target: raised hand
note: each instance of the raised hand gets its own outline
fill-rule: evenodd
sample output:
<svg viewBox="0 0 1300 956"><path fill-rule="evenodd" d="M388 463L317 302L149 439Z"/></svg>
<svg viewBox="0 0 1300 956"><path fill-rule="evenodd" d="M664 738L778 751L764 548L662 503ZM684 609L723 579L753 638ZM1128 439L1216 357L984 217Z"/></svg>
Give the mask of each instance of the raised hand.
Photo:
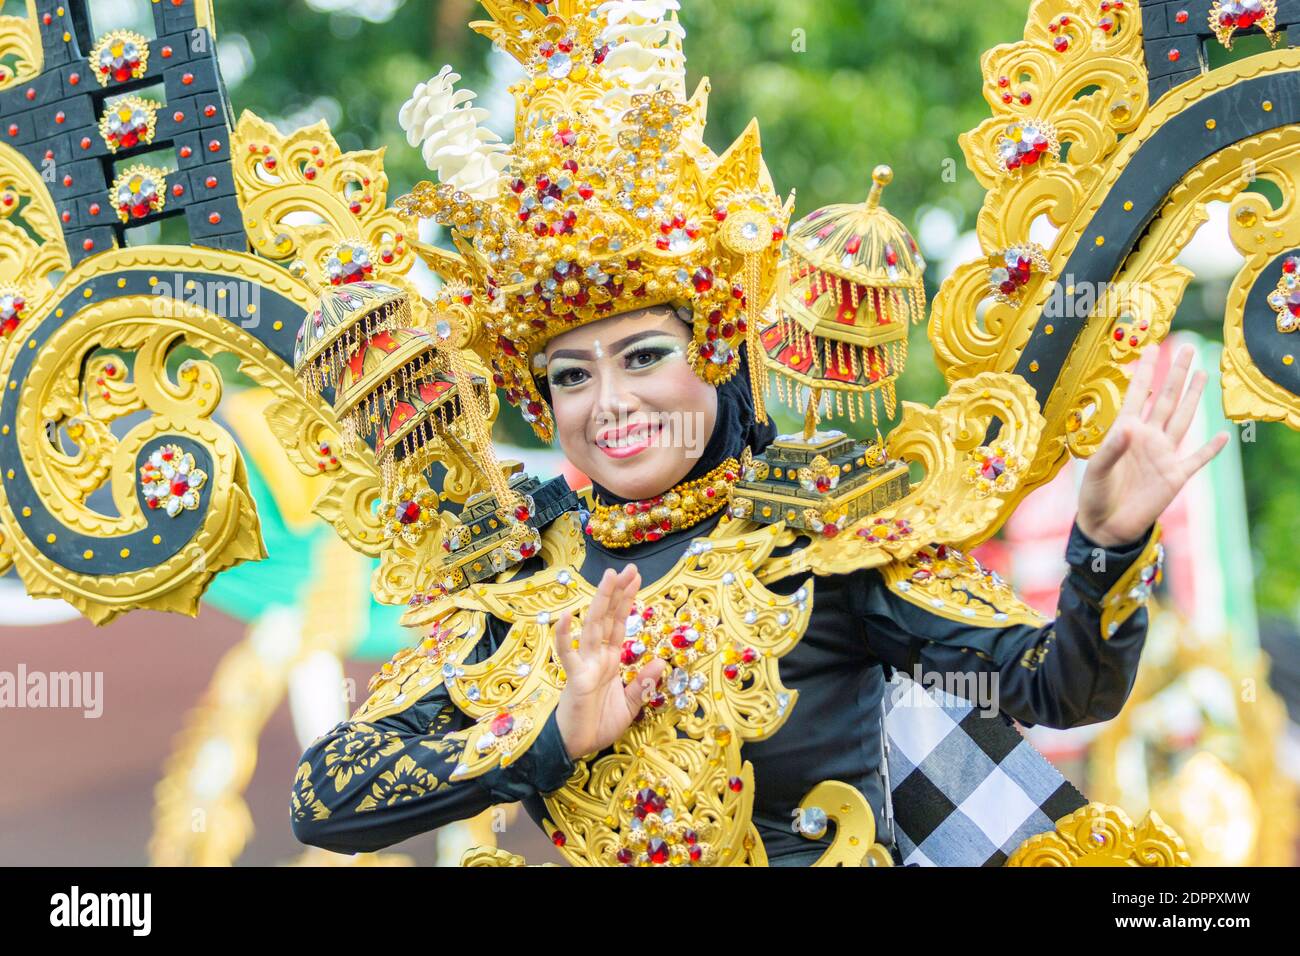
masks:
<svg viewBox="0 0 1300 956"><path fill-rule="evenodd" d="M1137 362L1118 418L1089 463L1079 492L1078 525L1086 536L1104 548L1133 543L1157 520L1191 476L1215 457L1228 442L1228 433L1221 432L1188 456L1177 450L1192 421L1206 381L1206 372L1195 372L1185 392L1184 387L1195 349L1189 346L1180 349L1164 381L1153 385L1157 358L1156 349L1147 348ZM1144 412L1148 395L1157 395Z"/></svg>
<svg viewBox="0 0 1300 956"><path fill-rule="evenodd" d="M557 706L557 723L569 756L575 758L600 751L614 742L625 732L639 712L646 696L654 689L666 666L660 659L649 663L625 687L620 676L620 658L627 620L640 584L640 576L635 565L628 565L616 574L607 568L584 618L576 648L571 636L572 614L565 610L557 623L556 634L557 651L566 674L566 683Z"/></svg>

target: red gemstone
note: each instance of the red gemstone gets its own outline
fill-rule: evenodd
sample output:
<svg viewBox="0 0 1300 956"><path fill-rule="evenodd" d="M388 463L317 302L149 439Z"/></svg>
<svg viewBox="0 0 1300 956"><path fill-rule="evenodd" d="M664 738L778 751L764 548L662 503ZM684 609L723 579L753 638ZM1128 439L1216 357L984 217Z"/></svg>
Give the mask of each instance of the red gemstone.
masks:
<svg viewBox="0 0 1300 956"><path fill-rule="evenodd" d="M514 728L514 718L508 711L501 711L492 721L490 725L490 729L494 736L499 737L506 735Z"/></svg>
<svg viewBox="0 0 1300 956"><path fill-rule="evenodd" d="M398 519L401 524L410 524L416 522L420 518L421 512L420 506L414 500L409 500L399 504L397 510L397 515Z"/></svg>
<svg viewBox="0 0 1300 956"><path fill-rule="evenodd" d="M527 521L530 515L527 506L521 505L516 508L514 513L517 520L522 522Z"/></svg>
<svg viewBox="0 0 1300 956"><path fill-rule="evenodd" d="M743 780L737 776L731 776L728 781L728 786L731 791L738 793L742 791L744 786Z"/></svg>
<svg viewBox="0 0 1300 956"><path fill-rule="evenodd" d="M714 282L714 275L711 269L707 267L700 267L696 271L693 277L694 288L698 294L702 294L712 289Z"/></svg>
<svg viewBox="0 0 1300 956"><path fill-rule="evenodd" d="M189 487L188 479L184 477L177 477L172 480L170 487L171 494L178 497L185 494L189 491Z"/></svg>
<svg viewBox="0 0 1300 956"><path fill-rule="evenodd" d="M669 845L661 838L657 837L653 837L649 842L647 846L647 853L651 863L658 865L662 865L668 862L670 856Z"/></svg>
<svg viewBox="0 0 1300 956"><path fill-rule="evenodd" d="M552 841L556 847L564 847L567 841L564 835L561 831L557 830L552 835Z"/></svg>

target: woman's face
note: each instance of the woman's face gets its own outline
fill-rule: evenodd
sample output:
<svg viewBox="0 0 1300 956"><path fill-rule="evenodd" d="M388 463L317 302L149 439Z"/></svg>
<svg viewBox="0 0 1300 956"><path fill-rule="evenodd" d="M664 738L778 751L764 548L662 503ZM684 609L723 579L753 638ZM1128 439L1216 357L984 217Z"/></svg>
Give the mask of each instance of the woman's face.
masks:
<svg viewBox="0 0 1300 956"><path fill-rule="evenodd" d="M694 373L685 356L692 331L667 305L603 319L558 335L546 345L546 374L559 443L567 458L596 483L625 498L643 499L662 494L686 476L705 449L717 418L717 392Z"/></svg>

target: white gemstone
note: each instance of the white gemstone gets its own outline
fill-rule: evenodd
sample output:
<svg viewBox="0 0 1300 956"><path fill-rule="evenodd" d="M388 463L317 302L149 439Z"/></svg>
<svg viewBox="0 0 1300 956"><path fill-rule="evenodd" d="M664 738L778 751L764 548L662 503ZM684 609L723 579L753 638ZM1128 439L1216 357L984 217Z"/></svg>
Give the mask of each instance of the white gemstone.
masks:
<svg viewBox="0 0 1300 956"><path fill-rule="evenodd" d="M556 52L550 58L547 65L547 72L550 77L554 79L562 79L568 76L572 70L573 66L572 58L568 54L561 52Z"/></svg>
<svg viewBox="0 0 1300 956"><path fill-rule="evenodd" d="M690 705L690 699L684 695L674 698L674 706L679 710L687 710Z"/></svg>
<svg viewBox="0 0 1300 956"><path fill-rule="evenodd" d="M536 621L538 625L544 627L549 625L551 619L549 611L539 611L536 616Z"/></svg>
<svg viewBox="0 0 1300 956"><path fill-rule="evenodd" d="M689 675L684 669L679 667L673 670L667 682L667 687L670 693L676 696L684 693L688 686L689 682Z"/></svg>
<svg viewBox="0 0 1300 956"><path fill-rule="evenodd" d="M778 614L777 619L779 625L784 626L788 624L790 620L790 615L786 612L783 611Z"/></svg>
<svg viewBox="0 0 1300 956"><path fill-rule="evenodd" d="M566 570L561 570L557 576L557 581L561 584L567 586L571 583L572 579L570 572Z"/></svg>
<svg viewBox="0 0 1300 956"><path fill-rule="evenodd" d="M938 598L933 598L930 603L936 608L940 608L944 606L943 600Z"/></svg>
<svg viewBox="0 0 1300 956"><path fill-rule="evenodd" d="M827 830L828 819L825 811L818 807L814 806L806 809L798 816L797 821L798 831L807 836L815 838L823 834Z"/></svg>
<svg viewBox="0 0 1300 956"><path fill-rule="evenodd" d="M750 608L745 614L743 619L746 624L752 625L757 622L758 615L756 611Z"/></svg>
<svg viewBox="0 0 1300 956"><path fill-rule="evenodd" d="M476 684L470 686L466 692L468 699L472 701L476 701L480 699L481 693L477 685Z"/></svg>
<svg viewBox="0 0 1300 956"><path fill-rule="evenodd" d="M644 623L640 614L634 612L627 617L625 624L625 637L630 640L640 634L643 629Z"/></svg>
<svg viewBox="0 0 1300 956"><path fill-rule="evenodd" d="M531 670L531 666L525 662L517 666L516 670L517 676L526 676Z"/></svg>
<svg viewBox="0 0 1300 956"><path fill-rule="evenodd" d="M724 584L729 585L735 583L735 576L733 572L728 571L722 576L722 580Z"/></svg>

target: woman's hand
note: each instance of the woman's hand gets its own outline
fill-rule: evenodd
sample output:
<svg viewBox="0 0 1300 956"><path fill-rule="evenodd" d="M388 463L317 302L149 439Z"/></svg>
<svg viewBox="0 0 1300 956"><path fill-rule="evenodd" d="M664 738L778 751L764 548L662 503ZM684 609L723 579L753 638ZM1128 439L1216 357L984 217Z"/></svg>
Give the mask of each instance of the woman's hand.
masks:
<svg viewBox="0 0 1300 956"><path fill-rule="evenodd" d="M1181 456L1177 450L1193 419L1206 381L1206 372L1196 371L1185 393L1183 388L1195 349L1189 346L1180 349L1162 385L1153 382L1158 354L1153 347L1145 350L1137 363L1117 420L1088 464L1079 494L1078 525L1085 535L1100 546L1109 548L1135 542L1159 517L1191 476L1216 456L1228 442L1228 434L1222 431L1191 455ZM1159 391L1144 415L1143 411L1148 395Z"/></svg>
<svg viewBox="0 0 1300 956"><path fill-rule="evenodd" d="M616 574L607 568L584 618L576 649L570 635L573 614L565 610L558 621L556 631L557 652L566 674L566 682L557 706L557 723L570 758L575 758L605 749L623 734L638 714L645 698L655 687L666 666L660 659L648 663L626 687L620 678L620 659L627 620L640 584L640 575L634 565L628 565Z"/></svg>

